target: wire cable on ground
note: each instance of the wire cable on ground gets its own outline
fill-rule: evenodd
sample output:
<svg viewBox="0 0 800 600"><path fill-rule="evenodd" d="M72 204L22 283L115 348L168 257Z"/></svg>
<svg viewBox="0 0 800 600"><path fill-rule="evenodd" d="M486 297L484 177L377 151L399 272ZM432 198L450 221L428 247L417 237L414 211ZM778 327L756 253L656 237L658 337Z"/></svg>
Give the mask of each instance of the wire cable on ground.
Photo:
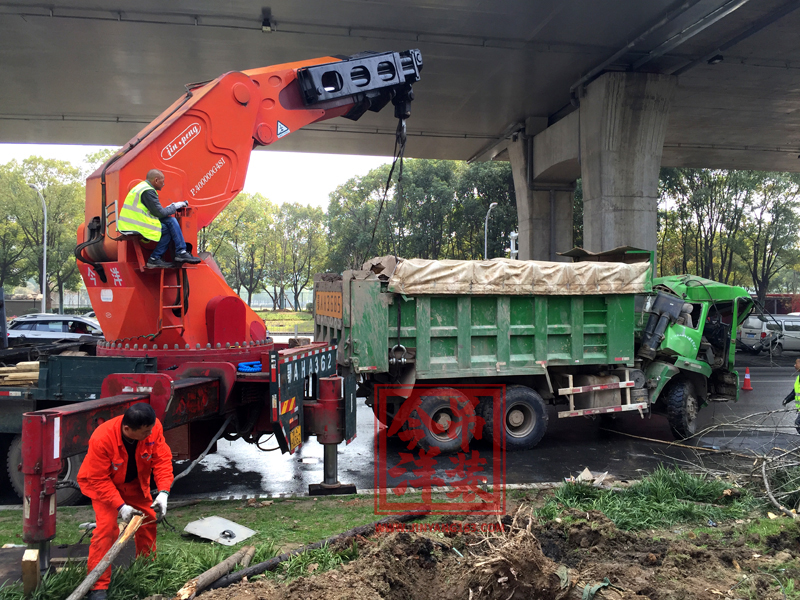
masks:
<svg viewBox="0 0 800 600"><path fill-rule="evenodd" d="M233 419L233 415L229 415L219 430L212 439L202 454L193 461L186 470L183 471L174 478L173 484L190 473L198 463L204 459L214 445L222 435L227 427Z"/></svg>

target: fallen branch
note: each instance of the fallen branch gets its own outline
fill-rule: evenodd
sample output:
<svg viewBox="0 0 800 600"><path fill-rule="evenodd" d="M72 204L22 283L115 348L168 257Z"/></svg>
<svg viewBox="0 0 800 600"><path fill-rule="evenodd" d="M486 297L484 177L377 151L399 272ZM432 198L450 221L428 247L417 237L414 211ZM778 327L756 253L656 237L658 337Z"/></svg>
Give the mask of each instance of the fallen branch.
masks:
<svg viewBox="0 0 800 600"><path fill-rule="evenodd" d="M747 459L752 459L753 455L746 455L726 450L693 446L676 442L665 441L636 435L624 432L606 428L602 428L600 430L646 441L665 445L675 447L687 449L694 451L711 453L737 457Z"/></svg>
<svg viewBox="0 0 800 600"><path fill-rule="evenodd" d="M142 523L144 517L141 515L135 515L131 520L106 554L97 565L66 600L79 600L87 594L100 577L110 565L123 548L131 539Z"/></svg>
<svg viewBox="0 0 800 600"><path fill-rule="evenodd" d="M173 600L188 600L193 598L198 594L209 587L213 583L231 571L234 567L252 549L254 552L254 547L246 546L205 572L185 583L182 587L176 594Z"/></svg>
<svg viewBox="0 0 800 600"><path fill-rule="evenodd" d="M766 457L762 462L761 468L766 494L774 506L783 513L792 519L796 519L797 515L784 507L778 502L772 493L766 472Z"/></svg>
<svg viewBox="0 0 800 600"><path fill-rule="evenodd" d="M288 553L283 554L226 576L214 582L208 589L215 589L228 586L241 581L244 577L249 577L273 570L281 563L295 556L314 549L318 549L333 543L360 535L373 535L378 525L407 522L428 515L427 511L408 513L383 519L366 525L358 526L342 533L332 536L320 541L302 547Z"/></svg>
<svg viewBox="0 0 800 600"><path fill-rule="evenodd" d="M249 567L256 550L255 546L250 546L248 551L243 558L240 563L241 567L245 568ZM242 581L247 581L246 576Z"/></svg>

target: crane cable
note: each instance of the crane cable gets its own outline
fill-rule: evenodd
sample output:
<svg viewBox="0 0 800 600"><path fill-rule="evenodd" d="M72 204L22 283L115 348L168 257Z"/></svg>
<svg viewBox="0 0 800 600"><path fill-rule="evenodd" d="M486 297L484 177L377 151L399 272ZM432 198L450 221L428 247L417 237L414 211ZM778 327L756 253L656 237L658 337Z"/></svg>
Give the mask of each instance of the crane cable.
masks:
<svg viewBox="0 0 800 600"><path fill-rule="evenodd" d="M405 119L400 117L396 133L395 144L393 155L393 161L389 173L382 198L380 202L378 212L372 230L370 242L363 258L367 259L371 251L373 245L376 232L391 183L394 171L399 161L398 190L402 181L403 167L403 160L406 143L406 126ZM396 241L391 226L389 232L394 250L395 258L397 262L397 250Z"/></svg>

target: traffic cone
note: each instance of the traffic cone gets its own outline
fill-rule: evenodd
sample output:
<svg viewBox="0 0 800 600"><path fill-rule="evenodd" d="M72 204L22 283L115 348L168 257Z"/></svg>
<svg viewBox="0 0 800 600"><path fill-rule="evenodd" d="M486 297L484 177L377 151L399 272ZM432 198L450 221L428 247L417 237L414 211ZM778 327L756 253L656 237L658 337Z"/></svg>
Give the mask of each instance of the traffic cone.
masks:
<svg viewBox="0 0 800 600"><path fill-rule="evenodd" d="M744 391L752 391L753 389L751 383L751 377L750 375L749 368L746 368L745 376L744 379L744 383L742 387L743 392Z"/></svg>

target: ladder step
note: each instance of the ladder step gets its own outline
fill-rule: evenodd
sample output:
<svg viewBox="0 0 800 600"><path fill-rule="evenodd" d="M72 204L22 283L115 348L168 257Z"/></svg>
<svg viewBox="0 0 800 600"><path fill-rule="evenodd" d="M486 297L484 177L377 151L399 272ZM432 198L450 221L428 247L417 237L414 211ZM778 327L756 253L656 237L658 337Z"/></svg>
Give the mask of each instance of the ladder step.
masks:
<svg viewBox="0 0 800 600"><path fill-rule="evenodd" d="M182 286L178 285L179 286L163 286L163 289L182 289Z"/></svg>
<svg viewBox="0 0 800 600"><path fill-rule="evenodd" d="M173 325L171 326L162 326L161 329L183 329L183 325Z"/></svg>
<svg viewBox="0 0 800 600"><path fill-rule="evenodd" d="M181 305L169 305L165 306L162 306L162 309L170 309L181 308Z"/></svg>

